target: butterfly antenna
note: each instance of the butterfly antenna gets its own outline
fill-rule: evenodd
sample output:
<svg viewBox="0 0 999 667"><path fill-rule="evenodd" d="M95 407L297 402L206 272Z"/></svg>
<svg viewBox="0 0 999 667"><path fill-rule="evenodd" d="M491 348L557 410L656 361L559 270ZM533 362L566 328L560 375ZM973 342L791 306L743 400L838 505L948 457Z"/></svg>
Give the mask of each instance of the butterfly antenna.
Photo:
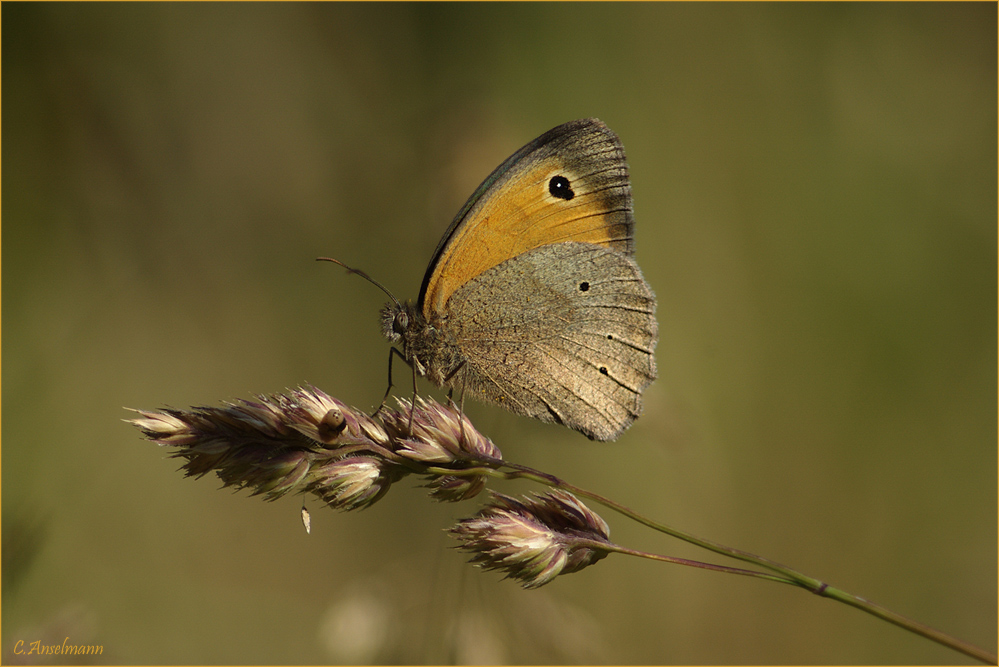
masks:
<svg viewBox="0 0 999 667"><path fill-rule="evenodd" d="M380 283L361 270L353 268L336 259L328 257L318 257L316 261L326 261L334 263L346 269L349 273L358 275L371 283L386 293L389 297L397 306L401 307L401 304L397 298L385 287Z"/></svg>

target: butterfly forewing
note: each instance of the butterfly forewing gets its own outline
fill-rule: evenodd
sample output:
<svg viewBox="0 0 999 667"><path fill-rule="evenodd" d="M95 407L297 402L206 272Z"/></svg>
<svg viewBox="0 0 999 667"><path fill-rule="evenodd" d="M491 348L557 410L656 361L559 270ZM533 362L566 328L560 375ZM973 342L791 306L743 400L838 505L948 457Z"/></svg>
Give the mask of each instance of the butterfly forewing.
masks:
<svg viewBox="0 0 999 667"><path fill-rule="evenodd" d="M420 305L428 320L444 312L448 300L457 288L501 262L541 246L568 241L586 242L611 248L629 254L633 252L633 221L631 191L623 148L617 136L598 119L585 119L560 125L524 147L493 172L466 203L445 235L428 269L421 292Z"/></svg>

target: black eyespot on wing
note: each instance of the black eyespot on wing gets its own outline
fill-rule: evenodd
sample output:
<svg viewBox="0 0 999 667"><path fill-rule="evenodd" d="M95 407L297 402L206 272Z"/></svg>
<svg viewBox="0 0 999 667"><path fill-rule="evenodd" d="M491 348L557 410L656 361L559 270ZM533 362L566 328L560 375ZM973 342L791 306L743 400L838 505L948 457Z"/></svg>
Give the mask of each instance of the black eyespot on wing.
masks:
<svg viewBox="0 0 999 667"><path fill-rule="evenodd" d="M579 290L583 292L585 292L589 290L590 286L588 282L584 281L579 284Z"/></svg>
<svg viewBox="0 0 999 667"><path fill-rule="evenodd" d="M599 372L604 375L608 375L608 370L607 368L602 366L602 367L599 368Z"/></svg>
<svg viewBox="0 0 999 667"><path fill-rule="evenodd" d="M554 197L568 201L574 197L574 193L567 178L561 175L556 175L550 179L548 187L550 194Z"/></svg>

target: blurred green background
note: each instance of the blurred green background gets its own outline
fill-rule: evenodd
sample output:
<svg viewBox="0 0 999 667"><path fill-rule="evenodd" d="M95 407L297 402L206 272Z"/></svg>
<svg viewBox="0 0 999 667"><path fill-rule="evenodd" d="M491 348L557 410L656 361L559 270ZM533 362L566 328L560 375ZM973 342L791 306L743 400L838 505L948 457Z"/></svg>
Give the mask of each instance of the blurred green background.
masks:
<svg viewBox="0 0 999 667"><path fill-rule="evenodd" d="M369 511L339 515L311 501L313 534L302 529L297 498L271 503L219 491L217 479L184 480L164 451L141 439L122 408L206 405L311 383L364 410L376 405L384 391L387 348L377 326L384 294L315 256L333 255L374 275L402 298L414 296L438 238L467 196L509 154L545 130L570 119L597 115L621 136L629 157L635 198L637 258L659 299L659 379L646 393L645 414L617 443L603 444L484 405L468 406L474 422L513 460L552 472L684 530L776 560L995 652L997 639L997 249L996 4L2 4L3 24L3 660L11 664L17 639L104 645L103 663L958 663L972 661L845 606L788 587L615 556L533 593L469 567L442 530L477 505L433 505L409 478ZM688 558L718 559L603 512L618 543ZM499 490L521 494L537 487L510 483Z"/></svg>

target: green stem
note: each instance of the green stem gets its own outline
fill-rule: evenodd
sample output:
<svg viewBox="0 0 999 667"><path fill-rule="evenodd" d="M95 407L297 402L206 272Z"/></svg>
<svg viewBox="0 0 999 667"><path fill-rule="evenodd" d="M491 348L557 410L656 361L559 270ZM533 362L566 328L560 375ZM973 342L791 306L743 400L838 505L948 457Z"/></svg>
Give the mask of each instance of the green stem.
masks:
<svg viewBox="0 0 999 667"><path fill-rule="evenodd" d="M859 609L914 633L988 664L997 664L997 656L989 652L889 610L868 600L831 586L820 580L808 576L784 565L751 553L725 546L654 521L614 501L571 484L554 476L522 465L506 462L494 461L481 468L468 469L458 474L484 474L505 479L529 479L551 487L562 489L601 504L635 521L658 531L724 556L740 560L775 572L783 576L770 578L775 581L796 585L820 596L836 600ZM619 548L620 552L670 562L678 563L682 560ZM429 468L428 472L455 475L456 471L443 468ZM731 573L750 574L752 570L739 570ZM491 465L501 465L509 471L498 470ZM756 572L755 576L766 578L765 574ZM697 561L690 561L684 564L691 565ZM708 569L716 569L722 566L713 566ZM710 565L703 563L698 567Z"/></svg>
<svg viewBox="0 0 999 667"><path fill-rule="evenodd" d="M691 567L756 578L798 586L798 582L788 578L757 571L730 567L675 557L666 556L627 548L614 544L608 544L594 540L579 540L579 542L586 542L591 548L635 556L652 560Z"/></svg>

